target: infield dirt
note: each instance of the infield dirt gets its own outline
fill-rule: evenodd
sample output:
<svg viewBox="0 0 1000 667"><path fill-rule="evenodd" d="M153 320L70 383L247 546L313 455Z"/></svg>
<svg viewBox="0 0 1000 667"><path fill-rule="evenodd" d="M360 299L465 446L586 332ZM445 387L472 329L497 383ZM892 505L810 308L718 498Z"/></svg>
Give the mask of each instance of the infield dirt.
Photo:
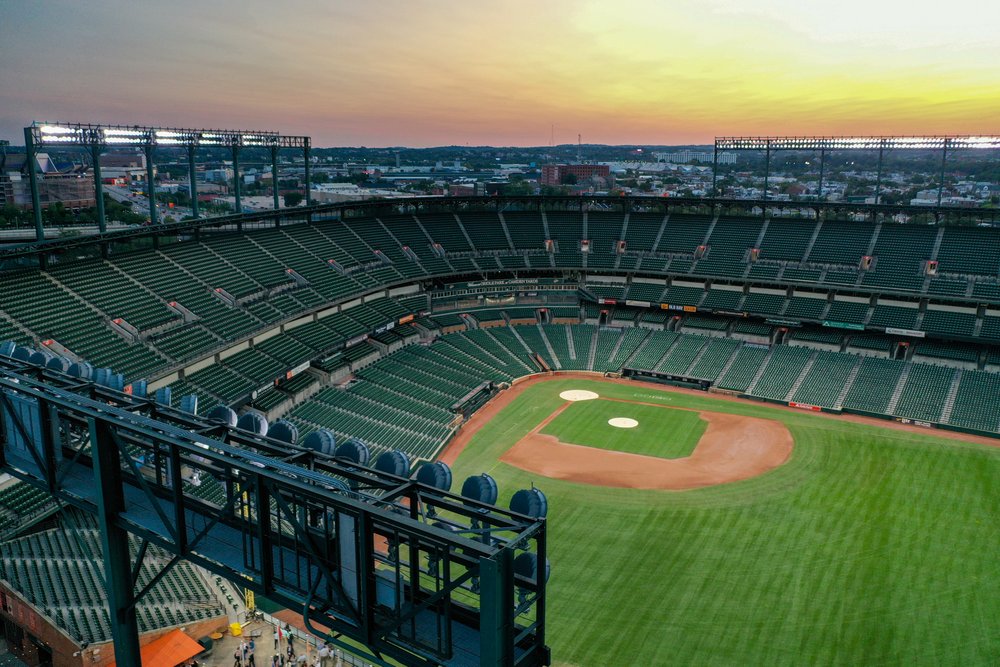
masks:
<svg viewBox="0 0 1000 667"><path fill-rule="evenodd" d="M781 465L792 455L793 441L788 429L780 421L700 410L700 416L710 424L692 455L684 459L667 459L599 449L560 442L557 438L538 432L558 414L557 410L500 457L505 463L550 477L597 485L632 488L678 490L695 488L750 478ZM476 433L529 387L543 382L575 378L705 396L705 392L631 380L608 378L586 372L560 372L547 375L537 375L524 378L496 396L472 416L446 446L438 459L452 465ZM997 440L974 435L942 430L931 431L890 421L849 414L833 415L817 414L819 418L844 420L965 441L997 445ZM714 394L716 400L742 402L746 399ZM797 408L774 406L779 409L800 412Z"/></svg>

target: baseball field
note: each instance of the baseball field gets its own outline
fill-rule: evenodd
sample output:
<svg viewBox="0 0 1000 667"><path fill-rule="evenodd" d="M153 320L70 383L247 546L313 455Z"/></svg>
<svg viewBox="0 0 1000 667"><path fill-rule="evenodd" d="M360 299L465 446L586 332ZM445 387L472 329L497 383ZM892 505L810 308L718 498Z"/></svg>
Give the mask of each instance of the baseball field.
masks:
<svg viewBox="0 0 1000 667"><path fill-rule="evenodd" d="M442 458L453 460L456 479L486 471L497 479L504 504L516 490L535 484L550 498L548 640L558 665L1000 665L1000 448L987 444L735 400L694 392L662 390L652 385L571 377L528 382L504 393L471 421ZM587 400L567 400L565 392L594 392Z"/></svg>

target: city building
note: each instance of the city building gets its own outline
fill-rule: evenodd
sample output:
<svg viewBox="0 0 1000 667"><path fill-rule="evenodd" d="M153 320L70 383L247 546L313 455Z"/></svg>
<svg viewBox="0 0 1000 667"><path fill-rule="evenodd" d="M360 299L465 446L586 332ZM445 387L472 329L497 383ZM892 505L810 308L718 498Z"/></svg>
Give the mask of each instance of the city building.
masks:
<svg viewBox="0 0 1000 667"><path fill-rule="evenodd" d="M67 209L79 209L95 206L95 201L93 174L88 167L75 166L60 170L48 154L40 153L36 157L36 171L38 178L39 198L43 209L55 203L62 203ZM23 208L31 208L31 195L29 174L25 154L8 154L3 156L0 165L0 206L11 205Z"/></svg>
<svg viewBox="0 0 1000 667"><path fill-rule="evenodd" d="M100 155L100 161L102 181L107 183L108 179L123 180L127 184L140 182L144 183L146 179L146 156L141 153L109 153ZM154 166L154 176L156 171Z"/></svg>
<svg viewBox="0 0 1000 667"><path fill-rule="evenodd" d="M314 203L334 203L346 201L354 201L377 197L388 198L412 196L412 194L396 190L364 188L352 183L327 183L325 184L313 184L311 188L311 197Z"/></svg>
<svg viewBox="0 0 1000 667"><path fill-rule="evenodd" d="M218 182L227 183L232 181L233 175L233 171L231 167L221 167L223 168L211 169L206 169L196 174L197 179L207 182Z"/></svg>
<svg viewBox="0 0 1000 667"><path fill-rule="evenodd" d="M577 184L588 181L596 177L607 181L610 176L610 169L608 165L592 164L550 164L541 166L541 184L553 186L564 184L564 181L570 180Z"/></svg>
<svg viewBox="0 0 1000 667"><path fill-rule="evenodd" d="M688 163L694 161L712 163L716 156L710 151L703 151L683 150L669 153L656 152L652 155L659 161L675 163ZM736 164L738 155L734 152L719 152L717 158L718 164Z"/></svg>

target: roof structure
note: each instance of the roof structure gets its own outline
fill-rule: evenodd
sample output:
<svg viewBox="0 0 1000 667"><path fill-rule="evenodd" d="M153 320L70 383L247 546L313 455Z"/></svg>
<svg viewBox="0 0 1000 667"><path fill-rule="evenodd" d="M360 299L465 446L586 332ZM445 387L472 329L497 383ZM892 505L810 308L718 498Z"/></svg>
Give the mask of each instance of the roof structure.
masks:
<svg viewBox="0 0 1000 667"><path fill-rule="evenodd" d="M203 647L180 630L176 629L142 647L141 652L142 667L176 667L183 664L203 651ZM116 663L111 663L110 667L115 667Z"/></svg>

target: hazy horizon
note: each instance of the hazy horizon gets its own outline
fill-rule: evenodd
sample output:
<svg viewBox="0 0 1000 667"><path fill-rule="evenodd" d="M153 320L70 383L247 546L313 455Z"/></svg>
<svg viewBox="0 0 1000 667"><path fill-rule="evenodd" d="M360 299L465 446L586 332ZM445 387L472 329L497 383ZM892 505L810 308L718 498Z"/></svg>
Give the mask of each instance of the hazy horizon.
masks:
<svg viewBox="0 0 1000 667"><path fill-rule="evenodd" d="M1000 104L1000 42L992 32L1000 19L1000 5L956 0L944 12L938 3L848 0L834 5L807 7L793 0L740 3L719 0L532 2L513 0L490 5L442 0L414 3L390 0L368 5L317 4L301 1L267 4L221 2L125 3L22 2L0 0L5 64L0 70L0 137L22 144L21 128L35 120L253 129L311 135L316 146L414 147L461 146L536 147L577 143L617 145L705 145L718 135L767 134L891 134L994 133Z"/></svg>

